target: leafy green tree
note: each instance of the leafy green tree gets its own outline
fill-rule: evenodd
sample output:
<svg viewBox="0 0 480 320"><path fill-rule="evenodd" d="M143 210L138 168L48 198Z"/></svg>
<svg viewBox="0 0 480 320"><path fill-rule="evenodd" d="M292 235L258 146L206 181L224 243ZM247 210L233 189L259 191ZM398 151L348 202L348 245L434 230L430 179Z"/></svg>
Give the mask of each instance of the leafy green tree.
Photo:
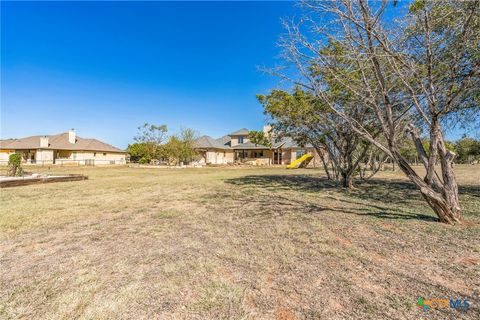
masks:
<svg viewBox="0 0 480 320"><path fill-rule="evenodd" d="M195 159L198 155L194 148L194 143L198 136L197 132L190 128L182 128L179 137L181 144L180 161L185 163L189 163Z"/></svg>
<svg viewBox="0 0 480 320"><path fill-rule="evenodd" d="M362 160L363 161L371 144L364 141L356 134L349 127L342 119L312 94L296 87L291 94L281 90L274 90L268 95L257 95L259 102L263 104L265 113L272 118L275 131L282 135L291 137L299 143L312 144L321 158L328 179L337 179L341 176L343 187L353 188L353 177ZM362 108L361 104L357 104L358 108L354 109L357 114L358 121L363 121L367 116ZM338 103L344 103L342 90L332 90L328 93L336 97ZM326 150L332 165L332 173L330 172L324 150Z"/></svg>
<svg viewBox="0 0 480 320"><path fill-rule="evenodd" d="M410 140L404 140L402 144L400 145L399 150L400 148L400 153L408 162L416 164L418 160L417 159L417 152L414 143Z"/></svg>
<svg viewBox="0 0 480 320"><path fill-rule="evenodd" d="M159 159L163 156L161 152L162 148L156 148L156 154L153 153L154 151L152 147L147 143L133 143L128 145L127 150L130 156L130 162L139 162L145 164L149 162L154 159Z"/></svg>
<svg viewBox="0 0 480 320"><path fill-rule="evenodd" d="M138 132L134 139L136 143L141 144L141 148L143 153L141 157L144 162L150 162L150 160L156 159L158 160L162 158L162 144L167 140L167 134L168 130L166 125L159 125L144 123L143 125L138 127Z"/></svg>
<svg viewBox="0 0 480 320"><path fill-rule="evenodd" d="M480 141L472 138L464 137L456 142L454 145L454 149L457 154L456 160L460 163L473 163L480 159Z"/></svg>
<svg viewBox="0 0 480 320"><path fill-rule="evenodd" d="M271 147L271 140L263 131L259 131L251 130L248 135L248 139L256 146L260 145L264 146Z"/></svg>
<svg viewBox="0 0 480 320"><path fill-rule="evenodd" d="M170 136L164 146L163 146L166 159L167 159L169 164L177 165L179 164L181 160L181 156L183 147L181 142L179 138L175 136Z"/></svg>
<svg viewBox="0 0 480 320"><path fill-rule="evenodd" d="M197 136L196 132L192 129L188 128L182 128L180 134L170 136L166 144L163 145L163 152L166 159L168 159L169 163L176 165L180 164L181 162L185 163L189 163L195 159L197 155L197 153L194 148L194 141L196 140Z"/></svg>

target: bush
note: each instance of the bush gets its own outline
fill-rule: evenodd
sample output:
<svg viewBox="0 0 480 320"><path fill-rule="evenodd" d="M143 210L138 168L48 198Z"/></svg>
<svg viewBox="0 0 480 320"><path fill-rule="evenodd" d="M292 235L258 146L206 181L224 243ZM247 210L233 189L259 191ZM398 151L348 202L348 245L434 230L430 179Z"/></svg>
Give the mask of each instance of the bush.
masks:
<svg viewBox="0 0 480 320"><path fill-rule="evenodd" d="M152 161L151 160L149 157L145 156L141 158L140 158L138 162L141 164L148 164Z"/></svg>
<svg viewBox="0 0 480 320"><path fill-rule="evenodd" d="M21 166L21 154L15 153L9 156L8 166L10 167L10 175L13 176L19 176L23 175L23 170Z"/></svg>
<svg viewBox="0 0 480 320"><path fill-rule="evenodd" d="M136 162L144 164L146 163L150 163L150 160L156 159L161 161L162 157L162 145L150 142L146 143L137 143L129 144L127 150L130 156L130 162Z"/></svg>

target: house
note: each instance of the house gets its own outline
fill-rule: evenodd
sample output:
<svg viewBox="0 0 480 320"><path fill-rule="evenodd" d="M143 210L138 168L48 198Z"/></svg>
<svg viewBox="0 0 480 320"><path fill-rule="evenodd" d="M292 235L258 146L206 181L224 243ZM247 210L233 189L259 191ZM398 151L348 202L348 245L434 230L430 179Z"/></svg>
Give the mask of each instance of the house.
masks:
<svg viewBox="0 0 480 320"><path fill-rule="evenodd" d="M22 154L23 162L27 164L37 164L41 165L48 164L71 164L86 165L109 164L125 164L126 160L127 152L96 139L88 139L77 136L75 130L72 129L68 132L54 135L34 136L18 139L14 139L0 140L0 164L7 164L10 154L14 153L18 153Z"/></svg>
<svg viewBox="0 0 480 320"><path fill-rule="evenodd" d="M217 139L207 136L203 136L196 140L195 144L195 148L201 156L200 163L211 164L250 163L258 165L272 165L276 164L287 165L298 158L307 153L314 155L314 159L310 164L314 166L321 164L317 151L311 145L301 146L296 143L290 138L283 138L278 141L272 138L271 146L256 145L248 140L249 129L243 128ZM266 135L270 135L271 126L265 126L263 130Z"/></svg>

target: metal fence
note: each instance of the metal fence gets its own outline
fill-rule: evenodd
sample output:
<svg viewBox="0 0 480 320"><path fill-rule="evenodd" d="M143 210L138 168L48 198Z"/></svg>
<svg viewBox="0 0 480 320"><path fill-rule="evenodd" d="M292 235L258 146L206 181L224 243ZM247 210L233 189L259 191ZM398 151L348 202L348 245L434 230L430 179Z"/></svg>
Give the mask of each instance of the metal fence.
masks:
<svg viewBox="0 0 480 320"><path fill-rule="evenodd" d="M49 165L60 166L86 166L107 165L126 164L126 161L114 160L87 159L83 160L58 159L57 159L55 159L55 163L51 160L30 160L27 162L22 162L22 165L27 165L45 166ZM8 160L0 160L0 165L4 165L4 166L8 165Z"/></svg>

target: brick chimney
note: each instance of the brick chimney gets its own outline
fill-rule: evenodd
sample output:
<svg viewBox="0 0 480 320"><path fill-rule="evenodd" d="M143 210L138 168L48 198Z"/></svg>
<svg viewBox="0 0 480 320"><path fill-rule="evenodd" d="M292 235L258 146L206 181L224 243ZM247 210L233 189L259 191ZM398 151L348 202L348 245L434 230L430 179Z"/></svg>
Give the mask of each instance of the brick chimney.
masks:
<svg viewBox="0 0 480 320"><path fill-rule="evenodd" d="M49 140L48 136L42 136L44 137L40 137L40 148L48 148L49 146Z"/></svg>
<svg viewBox="0 0 480 320"><path fill-rule="evenodd" d="M75 129L71 128L73 129L70 129L68 135L69 133L68 137L69 143L74 144L75 144L76 140L76 136Z"/></svg>

